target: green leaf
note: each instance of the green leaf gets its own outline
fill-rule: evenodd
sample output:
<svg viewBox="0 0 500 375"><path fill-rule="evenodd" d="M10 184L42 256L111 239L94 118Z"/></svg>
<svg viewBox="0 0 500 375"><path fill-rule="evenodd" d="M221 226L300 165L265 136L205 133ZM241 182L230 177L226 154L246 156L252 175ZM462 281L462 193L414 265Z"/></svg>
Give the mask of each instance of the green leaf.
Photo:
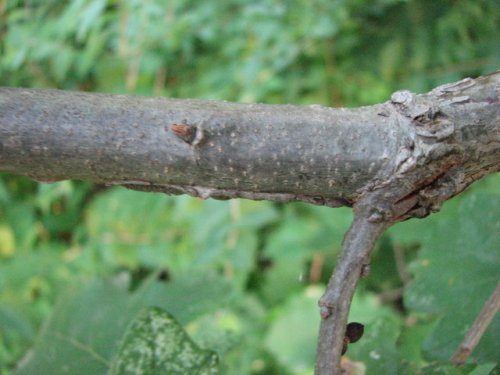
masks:
<svg viewBox="0 0 500 375"><path fill-rule="evenodd" d="M17 375L42 374L60 375L65 374L77 375L102 374L106 372L126 328L135 315L144 307L155 306L172 312L182 324L186 324L205 314L214 314L224 308L232 294L231 289L224 279L204 274L189 275L166 282L149 279L136 289L133 293L129 292L130 281L126 273L111 281L94 281L70 286L59 300L50 318L46 323L29 357L15 373Z"/></svg>
<svg viewBox="0 0 500 375"><path fill-rule="evenodd" d="M322 290L317 287L310 287L303 290L301 294L292 295L283 307L276 312L277 317L271 326L268 334L265 340L265 344L269 351L275 355L278 360L282 365L298 374L311 373L314 367L314 363L318 329L320 320L319 314L317 306L317 300L321 297Z"/></svg>
<svg viewBox="0 0 500 375"><path fill-rule="evenodd" d="M130 303L134 303L138 307L153 305L163 308L173 314L181 323L186 324L205 314L217 311L224 308L236 295L234 291L233 286L222 277L206 273L180 275L168 282L161 282L148 280L139 287L131 297Z"/></svg>
<svg viewBox="0 0 500 375"><path fill-rule="evenodd" d="M473 370L473 366L466 366L457 368L449 364L432 364L425 367L417 373L424 375L471 375Z"/></svg>
<svg viewBox="0 0 500 375"><path fill-rule="evenodd" d="M403 329L398 339L398 353L402 361L403 366L415 369L412 371L407 371L407 373L416 372L416 369L426 366L427 362L423 356L422 349L422 343L429 335L435 327L435 322L426 322L424 321L417 324L406 324Z"/></svg>
<svg viewBox="0 0 500 375"><path fill-rule="evenodd" d="M143 374L152 375L161 375L165 374L178 375L190 374L197 375L204 375L217 374L218 370L216 354L210 351L200 349L189 337L178 322L169 314L157 308L146 308L141 311L128 327L117 354L114 358L110 368L109 375Z"/></svg>
<svg viewBox="0 0 500 375"><path fill-rule="evenodd" d="M30 325L24 318L8 307L0 307L0 331L5 335L9 331L15 331L25 338L32 338L34 334L33 328Z"/></svg>
<svg viewBox="0 0 500 375"><path fill-rule="evenodd" d="M32 248L37 238L37 232L34 230L36 219L33 205L23 202L15 202L15 204L7 205L4 210L5 216L9 223L15 223L12 227L16 248L16 252L25 251Z"/></svg>
<svg viewBox="0 0 500 375"><path fill-rule="evenodd" d="M11 194L5 182L4 180L3 182L2 174L4 174L0 172L0 204L3 205L8 203L11 198L10 196Z"/></svg>
<svg viewBox="0 0 500 375"><path fill-rule="evenodd" d="M354 296L349 315L349 322L358 322L364 325L364 333L360 340L355 343L349 345L346 356L357 362L362 362L366 370L366 374L375 375L400 375L399 371L398 354L396 344L401 327L401 321L395 312L387 306L381 304L375 294L359 291Z"/></svg>
<svg viewBox="0 0 500 375"><path fill-rule="evenodd" d="M117 341L124 330L129 319L130 310L126 304L127 286L126 280L118 280L115 284L94 282L82 288L75 286L67 289L55 308L51 317L45 324L28 360L22 363L15 373L17 375L44 374L61 375L65 374L72 375L104 374L108 367L108 360L112 355Z"/></svg>
<svg viewBox="0 0 500 375"><path fill-rule="evenodd" d="M493 372L492 372L497 366L496 364L488 363L486 364L477 366L469 375L493 375Z"/></svg>
<svg viewBox="0 0 500 375"><path fill-rule="evenodd" d="M443 212L441 219L435 222L433 227L428 228L430 241L424 241L418 260L411 265L415 278L405 295L405 304L410 309L434 314L441 318L432 334L428 337L424 345L425 351L430 358L444 360L450 358L469 327L496 286L499 276L500 254L500 196L490 194L471 194L461 202L457 215L450 216ZM480 343L471 356L477 360L496 361L498 352L494 349L500 347L500 338L494 333L500 331L500 316L496 316Z"/></svg>
<svg viewBox="0 0 500 375"><path fill-rule="evenodd" d="M15 241L13 231L9 226L0 223L0 258L7 258L13 255L15 251Z"/></svg>
<svg viewBox="0 0 500 375"><path fill-rule="evenodd" d="M44 246L37 247L36 252L18 254L7 262L3 262L0 274L0 302L5 302L4 298L8 296L15 298L16 302L25 306L32 303L34 299L27 291L32 289L39 282L43 284L46 281L51 280L51 284L55 284L63 282L67 280L67 275L66 266L62 261L61 256L56 252L62 250L60 246L53 245L50 249Z"/></svg>
<svg viewBox="0 0 500 375"><path fill-rule="evenodd" d="M182 246L185 241L182 231L172 223L172 208L176 203L172 198L161 194L146 194L124 189L112 189L94 199L90 205L86 216L85 225L89 238L86 247L98 257L103 259L105 264L113 267L122 266L134 269L142 265L150 268L165 267L169 264L169 269L175 268L177 262L182 261L187 262L191 259L186 255L192 253L191 249ZM173 240L176 236L180 237L176 249L171 249ZM182 251L179 247L184 247Z"/></svg>

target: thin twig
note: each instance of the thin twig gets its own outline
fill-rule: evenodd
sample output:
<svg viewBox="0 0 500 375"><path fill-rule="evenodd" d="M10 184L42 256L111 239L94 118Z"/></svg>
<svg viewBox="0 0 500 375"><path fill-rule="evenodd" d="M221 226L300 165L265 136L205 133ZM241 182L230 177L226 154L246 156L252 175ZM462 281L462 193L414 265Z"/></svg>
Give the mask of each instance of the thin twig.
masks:
<svg viewBox="0 0 500 375"><path fill-rule="evenodd" d="M411 280L411 275L408 271L406 265L405 256L403 247L399 244L394 244L393 249L398 274L400 278L403 283L403 285L407 285Z"/></svg>
<svg viewBox="0 0 500 375"><path fill-rule="evenodd" d="M369 220L367 213L360 213L355 210L353 222L343 241L342 248L342 254L336 266L335 271L330 280L326 291L319 303L322 317L318 344L315 375L341 375L340 358L350 304L364 263L369 256L377 240L389 224L385 222L374 223Z"/></svg>
<svg viewBox="0 0 500 375"><path fill-rule="evenodd" d="M319 281L321 277L324 263L324 255L320 253L315 253L313 256L310 268L310 273L309 280L311 283L315 283Z"/></svg>
<svg viewBox="0 0 500 375"><path fill-rule="evenodd" d="M451 361L456 367L464 364L478 343L484 333L500 308L500 283L498 283L496 288L490 297L486 302L473 324L465 336L454 355L452 356Z"/></svg>
<svg viewBox="0 0 500 375"><path fill-rule="evenodd" d="M402 287L401 288L393 289L385 291L379 294L378 298L381 303L384 304L393 302L398 300L402 297L405 290L405 289L406 288Z"/></svg>

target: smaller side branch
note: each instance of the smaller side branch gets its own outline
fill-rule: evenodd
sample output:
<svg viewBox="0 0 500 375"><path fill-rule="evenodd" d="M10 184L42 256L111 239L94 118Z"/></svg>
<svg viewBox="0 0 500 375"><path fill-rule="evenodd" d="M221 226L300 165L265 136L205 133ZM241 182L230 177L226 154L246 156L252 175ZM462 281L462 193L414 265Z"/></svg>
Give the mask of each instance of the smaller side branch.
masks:
<svg viewBox="0 0 500 375"><path fill-rule="evenodd" d="M456 367L464 364L478 343L484 333L500 308L500 283L498 283L496 288L490 297L486 302L473 324L465 336L454 355L452 356L451 361Z"/></svg>
<svg viewBox="0 0 500 375"><path fill-rule="evenodd" d="M372 250L377 240L388 226L389 222L372 222L368 210L359 210L359 206L354 208L354 220L344 239L342 246L342 254L336 266L335 271L330 280L326 291L319 302L322 319L320 329L317 353L315 375L341 375L340 361L350 304L364 264L366 264Z"/></svg>

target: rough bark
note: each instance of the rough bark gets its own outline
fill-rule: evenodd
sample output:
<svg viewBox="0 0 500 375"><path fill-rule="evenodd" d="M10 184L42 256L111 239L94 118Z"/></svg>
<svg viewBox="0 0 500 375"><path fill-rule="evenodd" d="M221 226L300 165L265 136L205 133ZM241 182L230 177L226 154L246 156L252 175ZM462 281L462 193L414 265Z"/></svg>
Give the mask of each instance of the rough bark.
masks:
<svg viewBox="0 0 500 375"><path fill-rule="evenodd" d="M238 197L279 201L301 201L334 207L343 205L354 206L355 220L343 243L343 253L338 268L320 302L322 319L316 371L318 375L340 374L340 354L349 305L363 262L367 262L376 239L384 229L393 223L412 217L422 217L438 210L443 202L462 191L475 180L500 169L500 71L486 76L441 86L422 96L398 90L387 103L354 109L337 109L315 106L240 104L223 102L118 96L49 90L0 89L0 170L26 175L38 180L80 179L150 191L161 191L171 194L188 194L204 198L230 199Z"/></svg>

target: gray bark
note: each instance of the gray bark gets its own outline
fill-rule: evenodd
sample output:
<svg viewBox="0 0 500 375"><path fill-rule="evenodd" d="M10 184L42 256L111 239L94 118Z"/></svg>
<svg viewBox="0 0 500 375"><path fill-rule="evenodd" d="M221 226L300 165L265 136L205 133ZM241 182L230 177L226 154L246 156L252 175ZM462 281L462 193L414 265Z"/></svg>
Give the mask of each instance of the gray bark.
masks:
<svg viewBox="0 0 500 375"><path fill-rule="evenodd" d="M377 184L387 179L397 168L399 161L392 158L409 142L408 133L401 124L394 121L391 134L387 132L388 118L377 114L392 109L387 105L356 110L319 107L279 106L155 98L144 98L45 90L1 89L0 94L0 169L26 175L38 180L81 179L104 183L133 185L138 188L188 194L205 198L210 197L230 198L237 197L260 198L283 201L299 200L314 201L334 206L352 203L368 183ZM186 125L194 135L192 140L180 138L172 130L172 124Z"/></svg>
<svg viewBox="0 0 500 375"><path fill-rule="evenodd" d="M340 352L350 302L363 263L367 261L376 238L391 224L412 217L422 217L438 210L443 202L462 191L475 180L500 169L500 71L474 80L470 79L439 87L426 94L415 95L407 91L395 92L387 103L354 109L337 109L315 106L240 104L223 102L118 96L50 90L0 88L0 170L29 176L37 180L81 179L147 191L161 191L171 194L188 194L204 198L230 199L239 197L287 202L301 201L334 207L343 205L354 206L355 220L343 243L343 253L337 270L320 302L322 321L316 371L318 375L340 374Z"/></svg>
<svg viewBox="0 0 500 375"><path fill-rule="evenodd" d="M0 170L26 175L38 180L83 179L102 183L134 186L139 189L191 194L195 196L223 198L242 197L283 201L299 200L332 206L353 205L365 191L378 189L435 159L446 160L448 165L438 167L443 175L452 163L463 168L463 183L467 185L477 174L482 175L498 166L498 73L475 81L469 80L455 86L439 88L426 95L416 96L407 92L393 94L393 100L380 105L355 109L335 109L317 106L284 106L119 96L50 90L0 89ZM180 138L172 129L172 124L186 125L193 135L193 140ZM419 117L420 121L412 121L412 117Z"/></svg>

